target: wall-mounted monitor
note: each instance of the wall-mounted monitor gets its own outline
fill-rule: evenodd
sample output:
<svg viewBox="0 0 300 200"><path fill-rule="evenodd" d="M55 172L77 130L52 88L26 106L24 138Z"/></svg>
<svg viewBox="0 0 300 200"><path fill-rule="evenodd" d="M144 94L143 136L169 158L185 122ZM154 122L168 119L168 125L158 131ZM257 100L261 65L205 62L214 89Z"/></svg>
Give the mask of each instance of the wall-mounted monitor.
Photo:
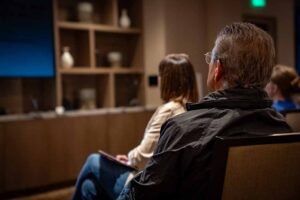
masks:
<svg viewBox="0 0 300 200"><path fill-rule="evenodd" d="M0 5L0 77L53 77L55 73L54 60L54 54L53 15L53 9L52 0L1 0Z"/></svg>

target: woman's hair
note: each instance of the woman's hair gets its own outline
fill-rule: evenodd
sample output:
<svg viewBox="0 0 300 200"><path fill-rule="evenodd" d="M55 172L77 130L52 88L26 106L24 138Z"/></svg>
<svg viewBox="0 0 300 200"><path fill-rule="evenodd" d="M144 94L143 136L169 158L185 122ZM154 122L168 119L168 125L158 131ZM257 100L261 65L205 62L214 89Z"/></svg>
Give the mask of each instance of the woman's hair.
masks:
<svg viewBox="0 0 300 200"><path fill-rule="evenodd" d="M277 86L284 98L291 98L295 93L299 93L300 91L300 78L294 68L282 65L276 65L273 69L273 71L271 75L271 82L277 85Z"/></svg>
<svg viewBox="0 0 300 200"><path fill-rule="evenodd" d="M268 82L274 65L275 51L273 40L269 34L252 24L248 23L234 23L222 29L220 33L218 34L212 54L214 60L220 60L223 67L224 78L227 83L228 87L242 86L243 87L253 87L264 88L267 83Z"/></svg>
<svg viewBox="0 0 300 200"><path fill-rule="evenodd" d="M169 54L160 62L159 67L160 84L161 98L166 102L172 100L177 101L181 103L190 102L194 102L198 101L198 92L196 82L195 72L193 66L190 61L188 56L185 54Z"/></svg>

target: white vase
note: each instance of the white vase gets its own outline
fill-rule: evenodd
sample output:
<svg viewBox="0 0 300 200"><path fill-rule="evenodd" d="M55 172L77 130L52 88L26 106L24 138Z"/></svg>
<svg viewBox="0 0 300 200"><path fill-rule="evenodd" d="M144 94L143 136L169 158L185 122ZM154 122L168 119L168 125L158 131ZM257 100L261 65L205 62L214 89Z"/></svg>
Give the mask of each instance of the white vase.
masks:
<svg viewBox="0 0 300 200"><path fill-rule="evenodd" d="M80 22L84 22L91 23L93 20L93 7L92 3L88 2L82 2L78 3L78 19Z"/></svg>
<svg viewBox="0 0 300 200"><path fill-rule="evenodd" d="M72 56L69 51L70 50L69 47L64 47L63 49L63 53L61 57L62 67L65 68L69 68L73 67L74 63L74 60Z"/></svg>
<svg viewBox="0 0 300 200"><path fill-rule="evenodd" d="M122 9L121 15L120 18L120 22L119 22L121 27L124 28L129 28L131 24L131 21L127 13L127 10L126 9Z"/></svg>
<svg viewBox="0 0 300 200"><path fill-rule="evenodd" d="M120 52L114 51L116 52L112 51L114 52L109 52L107 56L107 58L109 62L112 67L121 67L122 63L122 53Z"/></svg>

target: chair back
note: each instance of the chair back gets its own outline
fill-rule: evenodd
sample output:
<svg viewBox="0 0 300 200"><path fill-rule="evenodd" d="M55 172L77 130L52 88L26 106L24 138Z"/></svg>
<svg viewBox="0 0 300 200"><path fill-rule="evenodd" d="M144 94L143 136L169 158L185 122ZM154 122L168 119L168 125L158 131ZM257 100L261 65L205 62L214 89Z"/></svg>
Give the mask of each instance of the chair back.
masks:
<svg viewBox="0 0 300 200"><path fill-rule="evenodd" d="M295 111L287 112L286 111L285 115L287 123L290 125L294 132L300 132L300 110Z"/></svg>
<svg viewBox="0 0 300 200"><path fill-rule="evenodd" d="M209 200L215 200L291 200L300 199L300 134L279 134L270 136L258 137L243 137L238 138L222 137L217 137L213 157L213 165L211 179L209 187Z"/></svg>

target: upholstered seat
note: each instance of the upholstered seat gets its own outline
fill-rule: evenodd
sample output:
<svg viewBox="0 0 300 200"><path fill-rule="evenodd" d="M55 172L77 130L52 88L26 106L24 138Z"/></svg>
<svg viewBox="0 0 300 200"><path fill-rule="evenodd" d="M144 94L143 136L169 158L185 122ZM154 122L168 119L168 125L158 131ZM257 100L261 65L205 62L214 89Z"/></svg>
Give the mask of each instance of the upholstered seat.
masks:
<svg viewBox="0 0 300 200"><path fill-rule="evenodd" d="M287 123L292 127L293 131L298 132L300 132L300 110L292 110L294 111L289 111L284 113L284 114L286 118Z"/></svg>
<svg viewBox="0 0 300 200"><path fill-rule="evenodd" d="M264 137L240 138L220 137L216 138L216 142L213 160L213 168L209 190L209 200L221 199L224 200L293 200L300 199L300 134L295 133L293 134L283 134Z"/></svg>

